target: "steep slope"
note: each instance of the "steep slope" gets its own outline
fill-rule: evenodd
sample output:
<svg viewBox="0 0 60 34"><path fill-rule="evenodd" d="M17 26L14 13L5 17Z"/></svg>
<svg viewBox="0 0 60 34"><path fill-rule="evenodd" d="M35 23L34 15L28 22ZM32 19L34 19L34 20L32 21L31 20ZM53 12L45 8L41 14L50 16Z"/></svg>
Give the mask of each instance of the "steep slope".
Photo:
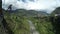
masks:
<svg viewBox="0 0 60 34"><path fill-rule="evenodd" d="M52 18L51 16L51 21L54 28L56 34L60 34L60 7L57 7L51 14Z"/></svg>
<svg viewBox="0 0 60 34"><path fill-rule="evenodd" d="M56 14L60 14L60 7L58 7L50 14L53 16Z"/></svg>
<svg viewBox="0 0 60 34"><path fill-rule="evenodd" d="M29 30L29 25L27 21L27 18L19 15L17 15L18 13L16 13L17 11L16 12L12 12L10 13L9 11L6 11L3 9L4 19L5 19L6 23L3 21L3 23L5 23L5 24L1 24L1 25L4 25L4 26L2 26L4 28L0 30L0 31L3 30L4 32L5 29L4 26L7 27L6 29L8 29L9 30L9 33L11 31L13 32L13 34L29 34L29 32L30 30ZM6 32L5 33L3 32L2 34L5 34ZM8 27L7 26L8 26ZM1 27L0 27L1 28ZM11 33L10 34L11 34Z"/></svg>
<svg viewBox="0 0 60 34"><path fill-rule="evenodd" d="M38 16L36 15L40 16L44 16L49 14L48 13L41 11L30 10L20 9L9 11L10 10L7 11L3 9L4 18L5 18L9 28L13 31L11 32L14 32L14 34L29 34L30 33L30 29L29 31L30 27L27 21L28 18L26 17L30 17L29 18L33 16Z"/></svg>

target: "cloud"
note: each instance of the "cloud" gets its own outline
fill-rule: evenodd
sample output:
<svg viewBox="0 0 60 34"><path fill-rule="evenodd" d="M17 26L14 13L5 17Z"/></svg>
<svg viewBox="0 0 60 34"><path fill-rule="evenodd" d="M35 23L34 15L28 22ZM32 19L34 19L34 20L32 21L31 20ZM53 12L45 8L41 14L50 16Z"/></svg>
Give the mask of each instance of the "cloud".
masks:
<svg viewBox="0 0 60 34"><path fill-rule="evenodd" d="M60 0L2 0L2 8L6 8L7 10L7 7L11 4L14 6L12 7L17 7L13 9L20 9L21 8L29 10L49 10L47 12L49 13L57 7L60 7Z"/></svg>

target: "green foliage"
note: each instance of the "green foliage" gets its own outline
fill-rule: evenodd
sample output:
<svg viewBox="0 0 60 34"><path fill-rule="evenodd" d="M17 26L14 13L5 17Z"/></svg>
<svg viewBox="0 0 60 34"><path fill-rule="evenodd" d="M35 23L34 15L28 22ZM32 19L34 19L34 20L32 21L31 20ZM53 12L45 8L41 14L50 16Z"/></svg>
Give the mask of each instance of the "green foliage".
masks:
<svg viewBox="0 0 60 34"><path fill-rule="evenodd" d="M22 16L32 17L33 16L37 16L38 13L40 17L40 15L43 16L49 15L49 14L43 11L39 11L31 10L19 9L18 9L14 11L18 11L14 13L17 13Z"/></svg>
<svg viewBox="0 0 60 34"><path fill-rule="evenodd" d="M35 26L37 31L38 30L40 34L54 34L53 27L52 25L51 22L48 21L46 19L43 19L42 18L41 19L37 17L37 18L33 18L38 15L38 16L44 16L49 14L46 13L41 11L40 12L34 11L33 10L28 11L28 10L23 10L23 9L21 10L19 9L19 10L16 10L16 12L15 13L4 12L4 17L6 20L7 21L8 25L13 32L14 32L14 34L29 34L30 33L30 30L29 30L30 28L27 20L31 20ZM37 13L39 13L37 14ZM26 17L26 16L28 16ZM38 14L39 14L39 15ZM48 20L49 20L49 19Z"/></svg>
<svg viewBox="0 0 60 34"><path fill-rule="evenodd" d="M43 19L37 18L38 19L34 18L31 17L30 19L34 24L35 25L37 30L38 30L40 34L54 34L53 27L51 23L52 22L49 22Z"/></svg>
<svg viewBox="0 0 60 34"><path fill-rule="evenodd" d="M8 24L8 25L10 28L14 33L15 34L29 34L30 29L29 31L29 25L27 21L27 18L26 18L22 16L17 15L19 16L15 15L17 14L11 13L13 14L6 13L5 12L4 17L6 20Z"/></svg>

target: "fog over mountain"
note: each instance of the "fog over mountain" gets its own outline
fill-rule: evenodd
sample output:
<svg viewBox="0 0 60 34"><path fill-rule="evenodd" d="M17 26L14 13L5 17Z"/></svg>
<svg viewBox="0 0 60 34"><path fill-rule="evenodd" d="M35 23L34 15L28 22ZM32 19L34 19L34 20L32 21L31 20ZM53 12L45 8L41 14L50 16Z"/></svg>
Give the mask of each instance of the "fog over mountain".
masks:
<svg viewBox="0 0 60 34"><path fill-rule="evenodd" d="M60 0L2 0L2 8L7 9L7 8L11 3L13 5L13 9L20 9L33 10L38 10L41 11L39 10L44 10L48 13L50 13L54 10L55 10L56 7L60 7Z"/></svg>

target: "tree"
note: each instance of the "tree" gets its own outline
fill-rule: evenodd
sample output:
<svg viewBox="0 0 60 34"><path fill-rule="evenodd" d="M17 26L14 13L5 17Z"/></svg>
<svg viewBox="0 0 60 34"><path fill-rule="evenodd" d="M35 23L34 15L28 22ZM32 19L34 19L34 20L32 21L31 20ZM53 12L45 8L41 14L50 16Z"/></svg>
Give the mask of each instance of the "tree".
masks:
<svg viewBox="0 0 60 34"><path fill-rule="evenodd" d="M9 8L7 9L12 10L12 4L7 7Z"/></svg>
<svg viewBox="0 0 60 34"><path fill-rule="evenodd" d="M1 20L3 26L5 30L8 30L4 32L7 32L9 34L15 34L13 32L8 25L5 18L4 17L3 11L2 10L4 9L0 8L0 18L2 18L2 22ZM12 10L12 5L9 5L8 9Z"/></svg>

